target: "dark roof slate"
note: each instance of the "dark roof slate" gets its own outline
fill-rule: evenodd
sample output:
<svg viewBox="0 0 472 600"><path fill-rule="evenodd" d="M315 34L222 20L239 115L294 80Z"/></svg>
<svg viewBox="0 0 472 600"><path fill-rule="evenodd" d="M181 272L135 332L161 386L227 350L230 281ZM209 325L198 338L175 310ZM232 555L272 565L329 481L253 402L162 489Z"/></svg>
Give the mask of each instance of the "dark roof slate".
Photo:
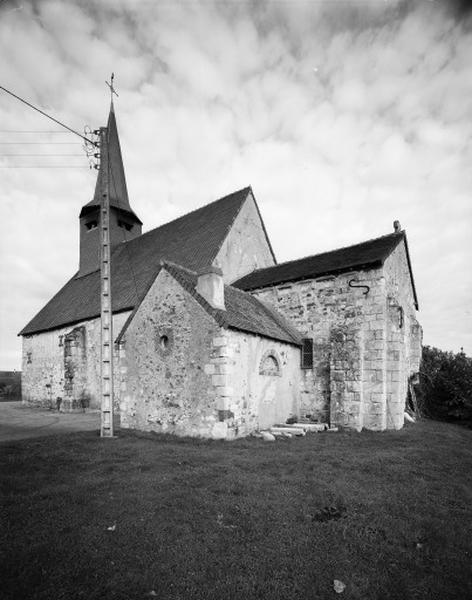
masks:
<svg viewBox="0 0 472 600"><path fill-rule="evenodd" d="M129 202L126 180L122 157L114 110L112 104L110 110L107 126L107 139L109 162L109 169L110 179L109 184L110 206L118 209L132 216L134 220L141 224L141 222L132 209ZM94 196L92 200L82 207L80 217L84 216L91 211L96 209L101 206L104 173L100 167L98 174Z"/></svg>
<svg viewBox="0 0 472 600"><path fill-rule="evenodd" d="M267 268L256 270L233 283L235 287L246 290L251 290L303 279L342 272L362 268L370 268L382 265L387 258L400 242L405 241L405 245L416 307L417 303L416 293L412 273L405 231L390 234L347 247L283 263Z"/></svg>
<svg viewBox="0 0 472 600"><path fill-rule="evenodd" d="M161 265L188 291L217 322L220 326L250 333L296 345L301 345L301 334L282 316L273 308L248 293L228 285L224 285L225 305L225 310L214 309L208 303L196 290L197 274L172 263L166 262Z"/></svg>
<svg viewBox="0 0 472 600"><path fill-rule="evenodd" d="M144 296L158 273L161 260L168 260L186 267L196 272L213 262L226 236L241 208L251 191L249 186L211 203L129 241L121 243L112 250L112 294L113 312L117 312L132 309ZM25 327L19 335L27 335L56 328L99 316L100 312L100 272L96 271L79 278L75 275L65 285Z"/></svg>

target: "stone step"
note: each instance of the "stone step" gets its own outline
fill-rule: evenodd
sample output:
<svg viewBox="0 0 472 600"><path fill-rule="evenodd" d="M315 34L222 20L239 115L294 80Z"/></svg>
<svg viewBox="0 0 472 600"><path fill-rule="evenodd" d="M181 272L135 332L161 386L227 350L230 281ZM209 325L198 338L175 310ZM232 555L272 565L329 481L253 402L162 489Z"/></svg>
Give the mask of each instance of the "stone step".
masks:
<svg viewBox="0 0 472 600"><path fill-rule="evenodd" d="M307 432L317 432L324 431L328 429L328 424L324 423L295 423L288 425L289 427L302 428Z"/></svg>
<svg viewBox="0 0 472 600"><path fill-rule="evenodd" d="M288 429L300 429L306 432L318 432L325 431L329 429L328 423L304 423L298 422L296 423L275 424L273 427Z"/></svg>
<svg viewBox="0 0 472 600"><path fill-rule="evenodd" d="M306 435L305 429L292 427L287 425L288 426L274 426L269 428L270 433L281 432L288 432L296 436L302 436Z"/></svg>
<svg viewBox="0 0 472 600"><path fill-rule="evenodd" d="M271 430L272 435L273 435L277 438L287 438L292 437L292 434L290 432L282 431L273 431Z"/></svg>
<svg viewBox="0 0 472 600"><path fill-rule="evenodd" d="M265 430L262 430L253 434L256 437L262 438L266 441L273 441L279 438L290 438L294 436L304 436L308 433L319 432L338 432L338 427L330 427L325 423L294 423L292 424L277 424Z"/></svg>

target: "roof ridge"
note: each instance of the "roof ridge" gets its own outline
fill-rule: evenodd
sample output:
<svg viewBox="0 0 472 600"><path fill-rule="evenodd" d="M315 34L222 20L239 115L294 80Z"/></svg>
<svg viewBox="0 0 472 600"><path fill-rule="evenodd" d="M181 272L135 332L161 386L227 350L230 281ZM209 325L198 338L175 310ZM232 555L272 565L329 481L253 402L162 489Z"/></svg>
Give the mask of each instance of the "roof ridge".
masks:
<svg viewBox="0 0 472 600"><path fill-rule="evenodd" d="M121 242L120 244L127 244L136 240L141 239L146 236L153 233L157 230L161 228L165 227L193 214L228 198L231 196L234 196L241 193L246 190L251 190L251 186L247 186L245 187L230 193L215 200L192 210L177 217L176 218L161 224L135 238Z"/></svg>
<svg viewBox="0 0 472 600"><path fill-rule="evenodd" d="M186 267L178 263L165 259L161 259L159 263L161 267L162 266L165 266L163 267L170 266L179 269L188 273L192 275L198 276L197 272Z"/></svg>
<svg viewBox="0 0 472 600"><path fill-rule="evenodd" d="M327 254L331 254L335 252L345 250L383 239L389 237L400 236L404 236L406 233L404 229L399 232L394 232L381 236L345 246L343 246L330 250L293 259L278 263L269 267L265 267L254 270L247 275L250 275L272 269L300 261L308 259L322 256Z"/></svg>

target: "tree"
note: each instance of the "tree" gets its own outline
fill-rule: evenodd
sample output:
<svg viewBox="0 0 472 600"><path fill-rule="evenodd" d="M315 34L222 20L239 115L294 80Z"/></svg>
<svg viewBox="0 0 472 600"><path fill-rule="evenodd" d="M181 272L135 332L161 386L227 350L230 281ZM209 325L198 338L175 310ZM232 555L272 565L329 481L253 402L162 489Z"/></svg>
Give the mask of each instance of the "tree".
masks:
<svg viewBox="0 0 472 600"><path fill-rule="evenodd" d="M434 418L450 420L472 420L472 359L462 351L456 354L452 352L446 352L430 346L424 346L420 371L419 400L421 413Z"/></svg>

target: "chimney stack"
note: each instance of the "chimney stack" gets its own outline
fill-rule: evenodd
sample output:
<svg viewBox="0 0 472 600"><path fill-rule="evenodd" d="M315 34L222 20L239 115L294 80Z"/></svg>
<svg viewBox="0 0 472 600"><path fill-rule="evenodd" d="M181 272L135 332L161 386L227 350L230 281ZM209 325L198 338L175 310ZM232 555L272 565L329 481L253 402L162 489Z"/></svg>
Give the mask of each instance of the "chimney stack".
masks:
<svg viewBox="0 0 472 600"><path fill-rule="evenodd" d="M196 290L212 307L216 309L225 310L224 295L224 289L223 272L218 266L210 265L199 272L197 281Z"/></svg>
<svg viewBox="0 0 472 600"><path fill-rule="evenodd" d="M401 232L401 228L400 221L396 220L395 220L393 224L395 234Z"/></svg>

